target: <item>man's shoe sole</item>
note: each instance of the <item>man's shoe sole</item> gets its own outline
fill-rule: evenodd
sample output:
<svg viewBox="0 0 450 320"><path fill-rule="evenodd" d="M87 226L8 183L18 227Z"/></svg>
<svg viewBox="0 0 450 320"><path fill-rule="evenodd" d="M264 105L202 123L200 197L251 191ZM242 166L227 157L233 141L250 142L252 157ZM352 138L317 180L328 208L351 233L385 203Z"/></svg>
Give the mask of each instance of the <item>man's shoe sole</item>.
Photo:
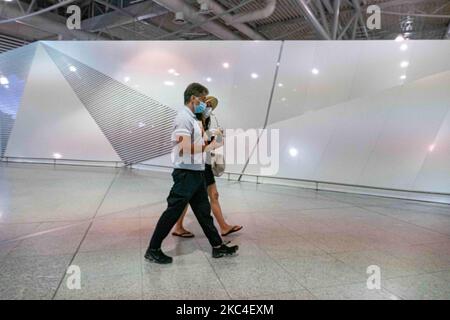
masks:
<svg viewBox="0 0 450 320"><path fill-rule="evenodd" d="M212 255L213 258L220 258L226 256L233 256L237 254L237 250L239 249L236 249L236 251L232 253L222 253L219 255L215 255L217 256Z"/></svg>
<svg viewBox="0 0 450 320"><path fill-rule="evenodd" d="M160 261L159 261L151 257L147 256L145 256L145 259L151 262L153 262L159 264L169 264L173 262L171 261L164 262Z"/></svg>

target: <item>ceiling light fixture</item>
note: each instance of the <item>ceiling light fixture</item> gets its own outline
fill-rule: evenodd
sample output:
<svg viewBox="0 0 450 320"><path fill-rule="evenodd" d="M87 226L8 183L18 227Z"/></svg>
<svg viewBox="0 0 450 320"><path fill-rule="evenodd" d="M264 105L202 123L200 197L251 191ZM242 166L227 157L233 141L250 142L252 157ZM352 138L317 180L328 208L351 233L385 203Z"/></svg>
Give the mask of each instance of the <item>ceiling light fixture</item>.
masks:
<svg viewBox="0 0 450 320"><path fill-rule="evenodd" d="M176 12L175 17L173 21L173 23L178 25L182 25L186 23L186 20L184 18L184 13L182 12Z"/></svg>
<svg viewBox="0 0 450 320"><path fill-rule="evenodd" d="M0 77L0 85L5 85L5 86L9 84L9 81L7 77L1 76Z"/></svg>
<svg viewBox="0 0 450 320"><path fill-rule="evenodd" d="M298 150L295 148L290 148L289 151L290 156L292 157L296 157L298 154Z"/></svg>

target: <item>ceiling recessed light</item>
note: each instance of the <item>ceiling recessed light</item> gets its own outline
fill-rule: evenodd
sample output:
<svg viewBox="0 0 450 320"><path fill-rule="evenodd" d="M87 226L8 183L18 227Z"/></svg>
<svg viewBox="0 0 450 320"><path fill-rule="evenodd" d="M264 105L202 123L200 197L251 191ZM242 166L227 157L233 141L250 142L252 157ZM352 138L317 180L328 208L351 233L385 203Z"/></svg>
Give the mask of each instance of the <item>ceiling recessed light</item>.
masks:
<svg viewBox="0 0 450 320"><path fill-rule="evenodd" d="M209 77L207 77L206 80L207 82L211 82L213 80Z"/></svg>
<svg viewBox="0 0 450 320"><path fill-rule="evenodd" d="M223 68L228 69L230 66L228 62L225 62L222 64Z"/></svg>
<svg viewBox="0 0 450 320"><path fill-rule="evenodd" d="M406 75L403 75L399 78L403 80L406 79Z"/></svg>
<svg viewBox="0 0 450 320"><path fill-rule="evenodd" d="M1 76L0 77L0 85L5 85L5 86L9 84L9 81L7 77Z"/></svg>
<svg viewBox="0 0 450 320"><path fill-rule="evenodd" d="M408 49L408 45L405 43L400 46L400 50L404 51Z"/></svg>
<svg viewBox="0 0 450 320"><path fill-rule="evenodd" d="M278 84L279 87L283 87L283 84L281 83Z"/></svg>
<svg viewBox="0 0 450 320"><path fill-rule="evenodd" d="M130 76L129 78L128 76L124 78L124 82L129 82L130 80Z"/></svg>
<svg viewBox="0 0 450 320"><path fill-rule="evenodd" d="M409 62L407 61L402 61L400 65L402 68L405 68L409 66Z"/></svg>
<svg viewBox="0 0 450 320"><path fill-rule="evenodd" d="M53 157L56 159L58 159L62 158L62 155L59 153L53 153Z"/></svg>
<svg viewBox="0 0 450 320"><path fill-rule="evenodd" d="M432 152L433 152L435 148L435 144L433 144L429 146L429 151Z"/></svg>
<svg viewBox="0 0 450 320"><path fill-rule="evenodd" d="M163 83L167 86L174 86L175 83L172 81L166 81Z"/></svg>
<svg viewBox="0 0 450 320"><path fill-rule="evenodd" d="M281 97L281 101L285 102L287 100L284 96L282 99Z"/></svg>
<svg viewBox="0 0 450 320"><path fill-rule="evenodd" d="M72 72L76 72L77 70L77 68L75 66L71 65L70 67L69 65L69 70Z"/></svg>
<svg viewBox="0 0 450 320"><path fill-rule="evenodd" d="M256 73L252 73L251 76L254 80L255 79L259 78L259 75Z"/></svg>
<svg viewBox="0 0 450 320"><path fill-rule="evenodd" d="M298 150L295 148L290 148L289 151L290 156L292 157L296 157L298 154Z"/></svg>
<svg viewBox="0 0 450 320"><path fill-rule="evenodd" d="M174 74L176 72L175 69L169 69L168 72L170 74Z"/></svg>
<svg viewBox="0 0 450 320"><path fill-rule="evenodd" d="M313 68L311 72L316 75L319 74L319 70L317 68Z"/></svg>

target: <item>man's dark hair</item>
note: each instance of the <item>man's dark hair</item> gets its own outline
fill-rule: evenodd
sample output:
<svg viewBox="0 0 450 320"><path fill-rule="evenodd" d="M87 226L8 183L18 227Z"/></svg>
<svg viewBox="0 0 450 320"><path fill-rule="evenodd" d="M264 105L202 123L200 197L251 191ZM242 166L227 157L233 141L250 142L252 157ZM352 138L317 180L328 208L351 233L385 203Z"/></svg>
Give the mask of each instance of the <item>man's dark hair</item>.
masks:
<svg viewBox="0 0 450 320"><path fill-rule="evenodd" d="M208 89L204 86L198 83L191 83L186 89L184 93L184 102L185 104L189 103L191 96L197 96L205 95L209 94L209 93Z"/></svg>

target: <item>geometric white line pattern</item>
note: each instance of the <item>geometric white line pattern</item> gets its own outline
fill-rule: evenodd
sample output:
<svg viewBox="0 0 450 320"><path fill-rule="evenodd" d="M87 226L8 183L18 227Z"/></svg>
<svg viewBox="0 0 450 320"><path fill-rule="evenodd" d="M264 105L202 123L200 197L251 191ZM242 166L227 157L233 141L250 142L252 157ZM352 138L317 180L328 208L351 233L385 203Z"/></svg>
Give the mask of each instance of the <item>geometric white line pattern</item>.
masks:
<svg viewBox="0 0 450 320"><path fill-rule="evenodd" d="M122 160L127 164L139 163L171 152L172 147L170 137L173 121L176 111L141 93L82 63L46 45L43 45L52 59L87 110L98 125Z"/></svg>

